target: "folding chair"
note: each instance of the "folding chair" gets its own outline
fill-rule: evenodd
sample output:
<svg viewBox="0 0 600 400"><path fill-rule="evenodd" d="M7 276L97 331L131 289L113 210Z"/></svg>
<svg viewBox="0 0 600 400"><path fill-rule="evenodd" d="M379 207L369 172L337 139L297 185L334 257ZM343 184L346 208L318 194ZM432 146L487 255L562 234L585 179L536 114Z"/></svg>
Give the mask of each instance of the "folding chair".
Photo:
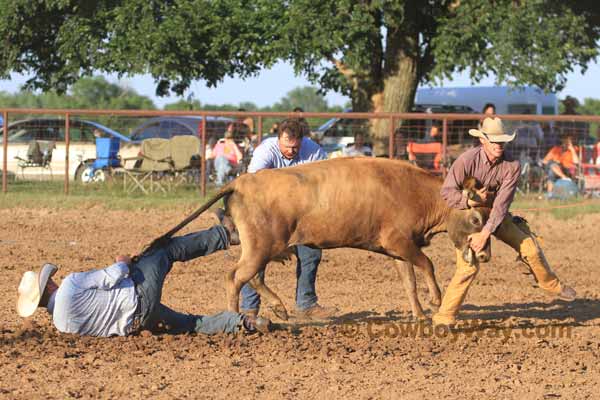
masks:
<svg viewBox="0 0 600 400"><path fill-rule="evenodd" d="M120 140L117 138L105 138L101 137L96 139L96 158L83 173L81 179L83 183L98 182L104 182L108 176L112 176L112 171L121 166L121 161L118 155L120 147Z"/></svg>
<svg viewBox="0 0 600 400"><path fill-rule="evenodd" d="M18 161L17 166L21 171L22 176L24 180L24 170L27 168L39 168L43 171L45 169L49 170L51 180L53 176L51 167L52 153L56 143L52 141L43 141L33 140L29 142L26 159L19 157L15 157ZM42 178L42 174L40 174L40 181Z"/></svg>
<svg viewBox="0 0 600 400"><path fill-rule="evenodd" d="M429 170L434 173L439 174L443 173L442 156L442 144L438 142L426 143L409 142L407 146L408 157L410 162L424 169Z"/></svg>
<svg viewBox="0 0 600 400"><path fill-rule="evenodd" d="M170 156L172 161L173 170L175 177L178 181L174 184L188 183L190 179L200 175L201 146L201 141L197 136L189 135L177 135L170 138L171 152Z"/></svg>
<svg viewBox="0 0 600 400"><path fill-rule="evenodd" d="M173 169L171 157L171 148L169 139L156 138L148 139L142 141L140 154L138 157L126 158L123 160L124 190L127 192L132 192L138 189L146 194L160 190L166 193L167 191L161 182L165 176L172 175ZM132 162L136 162L132 168L127 167ZM145 186L145 182L149 182L149 190ZM168 190L171 186L167 180Z"/></svg>

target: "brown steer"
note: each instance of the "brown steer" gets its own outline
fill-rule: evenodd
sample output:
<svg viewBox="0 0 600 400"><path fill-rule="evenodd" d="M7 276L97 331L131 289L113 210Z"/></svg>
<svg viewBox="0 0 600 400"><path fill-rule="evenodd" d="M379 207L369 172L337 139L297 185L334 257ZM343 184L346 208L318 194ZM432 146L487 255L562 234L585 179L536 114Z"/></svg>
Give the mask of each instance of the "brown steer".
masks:
<svg viewBox="0 0 600 400"><path fill-rule="evenodd" d="M435 279L432 261L420 250L438 233L447 231L455 246L463 251L465 258L471 254L467 241L467 235L481 230L489 215L488 208L462 210L450 209L439 194L443 180L405 162L385 159L359 158L341 158L280 169L261 170L254 174L245 174L225 187L199 210L198 214L223 197L227 211L232 217L239 232L242 249L240 261L226 274L226 285L229 310L237 312L240 288L249 281L280 318L287 319L287 312L279 297L267 287L257 274L268 262L295 245L303 245L325 249L345 247L364 249L384 254L403 262L399 265L414 317L423 318L424 314L417 296L413 265L420 267L425 275L432 305L439 307L442 295ZM487 261L487 253L476 255L482 261Z"/></svg>

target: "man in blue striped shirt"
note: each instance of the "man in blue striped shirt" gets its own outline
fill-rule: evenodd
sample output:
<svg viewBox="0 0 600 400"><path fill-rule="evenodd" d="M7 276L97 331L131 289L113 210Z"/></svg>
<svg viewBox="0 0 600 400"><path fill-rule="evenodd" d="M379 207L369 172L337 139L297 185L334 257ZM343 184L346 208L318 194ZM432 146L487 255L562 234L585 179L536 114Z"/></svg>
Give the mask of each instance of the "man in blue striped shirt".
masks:
<svg viewBox="0 0 600 400"><path fill-rule="evenodd" d="M254 173L262 169L282 168L327 159L327 155L319 145L303 135L307 124L298 118L283 120L279 126L278 137L265 139L255 150L248 168L248 173ZM317 270L321 259L322 250L299 245L296 249L297 263L296 274L297 278L296 301L297 315L302 318L313 319L324 319L332 317L338 310L333 307L324 307L319 305L315 287ZM258 315L260 304L260 295L247 283L242 289L242 297L241 312L250 315ZM259 272L264 275L264 271Z"/></svg>
<svg viewBox="0 0 600 400"><path fill-rule="evenodd" d="M185 262L227 248L232 244L239 244L232 222L226 217L220 216L223 225L217 225L209 229L170 239L166 244L134 260L127 256L118 256L115 263L103 269L69 274L58 286L52 278L58 267L46 263L38 274L30 270L24 274L18 289L17 311L23 318L32 315L38 306L45 307L52 316L54 325L61 332L103 337L128 335L144 330L178 333L196 332L205 334L270 331L270 323L268 319L231 312L224 312L210 316L193 315L177 312L161 303L162 289L166 277L175 261Z"/></svg>

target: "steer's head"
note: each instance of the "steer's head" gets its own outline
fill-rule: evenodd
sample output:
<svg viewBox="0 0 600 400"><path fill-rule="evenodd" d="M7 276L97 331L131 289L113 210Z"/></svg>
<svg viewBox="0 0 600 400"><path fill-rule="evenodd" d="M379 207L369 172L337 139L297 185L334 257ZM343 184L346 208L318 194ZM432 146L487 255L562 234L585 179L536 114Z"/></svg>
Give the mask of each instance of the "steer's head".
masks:
<svg viewBox="0 0 600 400"><path fill-rule="evenodd" d="M489 239L484 249L476 254L471 249L468 242L468 236L474 233L480 232L488 220L491 209L487 207L476 207L471 209L461 210L453 209L451 212L447 222L447 228L449 236L457 249L461 250L464 261L469 263L473 262L472 257L475 256L479 262L487 262L491 257L491 248ZM463 184L463 188L469 198L473 198L475 191L479 186L477 182L473 177L468 177Z"/></svg>

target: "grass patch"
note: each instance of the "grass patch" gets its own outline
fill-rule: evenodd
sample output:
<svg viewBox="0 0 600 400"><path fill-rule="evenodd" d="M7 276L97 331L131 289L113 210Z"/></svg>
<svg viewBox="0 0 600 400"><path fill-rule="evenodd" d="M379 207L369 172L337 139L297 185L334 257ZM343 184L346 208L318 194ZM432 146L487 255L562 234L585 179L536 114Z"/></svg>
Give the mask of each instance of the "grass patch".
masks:
<svg viewBox="0 0 600 400"><path fill-rule="evenodd" d="M585 199L582 197L570 200L552 200L540 199L535 195L528 196L517 196L511 207L511 211L517 212L520 210L525 210L536 213L549 213L558 219L568 219L580 215L600 213L600 199Z"/></svg>
<svg viewBox="0 0 600 400"><path fill-rule="evenodd" d="M0 207L5 208L23 207L28 208L45 208L56 209L87 208L98 206L108 209L123 210L155 209L179 207L196 208L207 200L201 196L199 187L191 185L178 186L167 193L158 192L145 195L141 192L129 193L124 192L120 179L110 182L84 185L71 182L69 194L64 195L64 181L23 181L9 182L7 194L0 195ZM511 211L528 210L535 209L540 211L527 211L531 212L548 213L559 219L566 219L583 214L600 213L600 200L586 200L582 198L566 201L538 199L536 195L522 196L518 195L512 205ZM207 196L212 196L216 192L212 186L207 191Z"/></svg>
<svg viewBox="0 0 600 400"><path fill-rule="evenodd" d="M127 210L157 208L186 207L196 207L203 203L205 199L201 196L199 187L188 185L178 186L167 193L157 192L146 195L138 191L134 193L126 193L119 181L104 183L84 185L70 182L69 195L64 195L64 182L60 181L19 181L9 183L7 193L0 195L0 208L45 208L58 209L85 208L100 206L109 209ZM207 196L211 196L215 192L214 188L207 191Z"/></svg>

